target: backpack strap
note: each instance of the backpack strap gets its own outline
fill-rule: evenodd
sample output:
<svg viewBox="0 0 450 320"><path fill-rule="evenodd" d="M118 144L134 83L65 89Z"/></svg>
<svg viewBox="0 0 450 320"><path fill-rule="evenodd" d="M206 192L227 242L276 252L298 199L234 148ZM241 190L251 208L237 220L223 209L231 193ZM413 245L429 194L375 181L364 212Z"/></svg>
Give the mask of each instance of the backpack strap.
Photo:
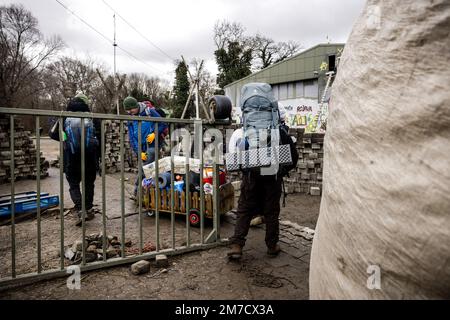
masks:
<svg viewBox="0 0 450 320"><path fill-rule="evenodd" d="M274 129L277 128L278 123L276 123L276 115L278 115L279 110L277 110L279 109L275 110L274 106L272 109L272 125ZM279 120L279 117L278 118Z"/></svg>

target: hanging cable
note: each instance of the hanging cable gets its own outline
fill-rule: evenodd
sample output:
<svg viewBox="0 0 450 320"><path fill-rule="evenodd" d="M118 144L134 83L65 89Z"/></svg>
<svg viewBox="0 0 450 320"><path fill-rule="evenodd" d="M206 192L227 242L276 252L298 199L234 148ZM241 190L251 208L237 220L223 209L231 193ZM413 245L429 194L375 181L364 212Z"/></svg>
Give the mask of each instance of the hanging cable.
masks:
<svg viewBox="0 0 450 320"><path fill-rule="evenodd" d="M70 13L82 22L99 35L107 41L112 45L114 45L114 41L110 39L90 24L84 19L77 15L74 11L70 9L64 4L59 0L54 0ZM162 75L164 72L150 65L146 62L138 58L123 48L117 45L117 47L127 55L132 58L139 62L156 71Z"/></svg>

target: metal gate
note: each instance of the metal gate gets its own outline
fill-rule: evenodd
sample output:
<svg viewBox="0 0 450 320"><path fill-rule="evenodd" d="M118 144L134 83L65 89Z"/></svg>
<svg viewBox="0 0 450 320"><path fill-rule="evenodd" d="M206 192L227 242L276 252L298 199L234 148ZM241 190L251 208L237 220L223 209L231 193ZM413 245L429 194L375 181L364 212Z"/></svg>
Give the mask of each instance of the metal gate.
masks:
<svg viewBox="0 0 450 320"><path fill-rule="evenodd" d="M212 231L205 237L204 218L205 214L204 201L205 197L202 176L204 165L203 148L203 128L207 123L203 120L190 120L98 114L82 112L69 112L8 108L0 108L0 115L9 118L10 124L9 136L10 140L11 205L11 276L0 278L0 290L27 284L42 280L67 276L64 253L65 246L64 239L64 176L62 164L64 160L63 147L63 122L66 117L101 119L101 155L102 203L101 207L103 228L102 261L86 263L86 245L84 240L86 236L85 171L85 144L81 143L82 227L82 260L80 266L81 272L132 263L140 260L153 258L159 254L174 255L212 248L216 246L226 244L228 240L220 238L219 189L219 162L213 162L213 224ZM160 236L160 218L159 205L156 206L155 217L156 250L149 253L143 253L143 240L142 183L138 184L139 224L139 251L137 255L126 256L125 251L126 227L125 215L124 158L124 121L138 121L138 155L141 154L141 127L143 121L150 121L155 123L155 132L158 132L158 125L162 122L168 123L170 128L169 133L171 137L176 125L188 125L194 127L194 137L198 147L200 163L200 243L191 243L191 234L189 217L186 213L185 245L177 247L175 241L174 183L171 183L170 193L171 203L171 237L172 246L168 249L161 249ZM41 210L38 204L36 217L37 225L37 270L31 273L17 274L16 269L16 241L15 208L14 197L15 193L15 172L14 153L15 145L14 122L16 116L31 116L35 117L36 135L37 203L40 204L41 191L40 164L40 117L55 117L59 123L59 147L60 163L59 170L60 248L60 268L51 270L43 270L42 266L41 217ZM121 177L120 189L121 197L121 240L120 257L107 259L106 205L105 188L105 120L115 120L120 121L120 143ZM155 163L158 163L160 142L159 135L155 134ZM170 139L172 181L174 181L174 162L173 141ZM186 174L186 208L189 213L189 174ZM159 165L155 166L156 197L158 198L159 189L158 185ZM81 141L85 141L85 123L81 120ZM190 151L186 156L185 172L190 173L189 163ZM138 156L138 168L142 168L142 159ZM138 170L139 181L142 181L142 170Z"/></svg>

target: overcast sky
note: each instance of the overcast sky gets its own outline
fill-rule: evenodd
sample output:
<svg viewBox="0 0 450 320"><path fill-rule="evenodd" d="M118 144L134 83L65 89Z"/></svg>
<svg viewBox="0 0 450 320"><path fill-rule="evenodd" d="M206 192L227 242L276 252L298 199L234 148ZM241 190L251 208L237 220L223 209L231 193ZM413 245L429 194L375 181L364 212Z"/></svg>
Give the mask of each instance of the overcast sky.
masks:
<svg viewBox="0 0 450 320"><path fill-rule="evenodd" d="M117 71L126 73L142 72L152 76L160 76L172 82L174 74L174 64L172 59L179 59L182 54L189 61L195 58L205 59L207 68L215 75L217 71L213 53L215 49L213 38L213 28L216 21L225 19L231 22L239 22L244 26L248 35L252 35L258 32L277 41L293 40L299 43L306 49L320 43L327 43L327 35L331 42L346 42L353 25L363 8L366 0L185 0L58 0L108 38L113 40L113 13L111 7L149 40L143 38L116 15L117 37L117 44L145 63L135 60L117 49ZM16 1L0 0L0 4L22 3L38 19L41 31L47 36L57 34L61 36L67 45L66 54L82 58L88 55L113 70L113 47L108 41L84 24L60 5L56 0L20 0Z"/></svg>

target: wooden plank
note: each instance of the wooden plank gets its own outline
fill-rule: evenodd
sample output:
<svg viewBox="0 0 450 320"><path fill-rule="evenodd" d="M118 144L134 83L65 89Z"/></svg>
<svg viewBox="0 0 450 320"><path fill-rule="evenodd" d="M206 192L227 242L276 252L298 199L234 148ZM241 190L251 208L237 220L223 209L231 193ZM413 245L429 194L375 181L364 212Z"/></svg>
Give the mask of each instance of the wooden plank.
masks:
<svg viewBox="0 0 450 320"><path fill-rule="evenodd" d="M175 191L174 193L174 197L175 197L174 201L175 207L174 205L174 210L178 212L180 208L179 203L180 205L180 195L179 191Z"/></svg>
<svg viewBox="0 0 450 320"><path fill-rule="evenodd" d="M151 207L152 209L156 209L155 193L155 188L153 187L151 187L150 190L151 203Z"/></svg>
<svg viewBox="0 0 450 320"><path fill-rule="evenodd" d="M184 191L181 194L181 210L179 210L183 213L186 213L186 195Z"/></svg>
<svg viewBox="0 0 450 320"><path fill-rule="evenodd" d="M210 215L212 215L213 206L212 195L208 194L206 195L205 196L205 206L206 210L205 214Z"/></svg>
<svg viewBox="0 0 450 320"><path fill-rule="evenodd" d="M167 190L166 195L167 210L170 211L172 206L171 201L171 194L170 190Z"/></svg>
<svg viewBox="0 0 450 320"><path fill-rule="evenodd" d="M166 202L167 196L166 191L164 188L161 193L162 202L162 206L161 207L163 210L167 210Z"/></svg>
<svg viewBox="0 0 450 320"><path fill-rule="evenodd" d="M199 197L198 192L194 192L193 197L193 206L192 204L191 209L193 208L198 209L199 209Z"/></svg>

